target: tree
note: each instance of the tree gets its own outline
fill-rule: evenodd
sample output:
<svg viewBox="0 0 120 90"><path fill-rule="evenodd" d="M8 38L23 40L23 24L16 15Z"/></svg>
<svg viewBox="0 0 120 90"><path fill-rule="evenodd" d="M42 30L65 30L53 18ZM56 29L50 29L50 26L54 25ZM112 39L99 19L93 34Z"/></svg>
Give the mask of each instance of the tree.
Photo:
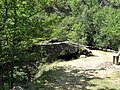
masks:
<svg viewBox="0 0 120 90"><path fill-rule="evenodd" d="M119 45L120 45L120 43L119 38L120 40L119 34L120 36L119 29L119 19L120 13L119 15L119 10L113 9L115 8L107 7L101 10L101 11L97 13L96 18L97 22L99 23L101 27L98 29L100 29L98 33L96 34L95 39L96 44L98 47L111 48L115 50L117 50Z"/></svg>

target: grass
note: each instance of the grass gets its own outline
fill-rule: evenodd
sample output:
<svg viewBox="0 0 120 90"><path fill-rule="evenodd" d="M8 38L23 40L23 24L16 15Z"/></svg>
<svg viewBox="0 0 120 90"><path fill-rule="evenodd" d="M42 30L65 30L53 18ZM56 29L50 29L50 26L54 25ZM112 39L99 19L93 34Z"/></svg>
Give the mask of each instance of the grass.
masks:
<svg viewBox="0 0 120 90"><path fill-rule="evenodd" d="M104 79L95 80L91 80L90 82L98 85L95 87L89 87L90 90L120 90L120 71L116 71L112 72L112 73L107 75L107 77L102 78ZM101 77L100 75L99 77ZM106 73L107 73L107 72L106 71ZM106 75L105 74L105 76L106 76Z"/></svg>
<svg viewBox="0 0 120 90"><path fill-rule="evenodd" d="M70 71L67 71L67 69L62 67L58 67L56 68L55 68L51 70L46 71L40 76L42 77L37 78L34 82L34 83L35 84L31 85L35 87L35 90L120 90L120 85L119 80L120 72L118 71L116 71L106 76L106 73L104 77L102 76L101 78L101 73L100 74L98 73L96 75L96 71L97 72L102 72L104 70L100 70L88 69L89 70L75 69L74 70L70 68L69 67Z"/></svg>
<svg viewBox="0 0 120 90"><path fill-rule="evenodd" d="M98 85L95 87L89 87L89 89L94 90L120 90L119 84L120 85L119 83L115 83L113 79L109 79L105 78L106 79L98 80L93 80L90 82Z"/></svg>

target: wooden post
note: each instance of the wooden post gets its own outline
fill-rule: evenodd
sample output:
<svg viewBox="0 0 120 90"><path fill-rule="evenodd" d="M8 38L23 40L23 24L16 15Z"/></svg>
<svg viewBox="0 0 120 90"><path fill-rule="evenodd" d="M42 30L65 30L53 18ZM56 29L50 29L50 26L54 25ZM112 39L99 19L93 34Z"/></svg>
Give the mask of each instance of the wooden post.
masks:
<svg viewBox="0 0 120 90"><path fill-rule="evenodd" d="M116 64L119 64L119 56L120 55L116 56Z"/></svg>
<svg viewBox="0 0 120 90"><path fill-rule="evenodd" d="M120 53L118 52L119 53L114 53L113 56L113 64L119 64L119 57Z"/></svg>
<svg viewBox="0 0 120 90"><path fill-rule="evenodd" d="M115 64L115 56L113 56L113 64Z"/></svg>

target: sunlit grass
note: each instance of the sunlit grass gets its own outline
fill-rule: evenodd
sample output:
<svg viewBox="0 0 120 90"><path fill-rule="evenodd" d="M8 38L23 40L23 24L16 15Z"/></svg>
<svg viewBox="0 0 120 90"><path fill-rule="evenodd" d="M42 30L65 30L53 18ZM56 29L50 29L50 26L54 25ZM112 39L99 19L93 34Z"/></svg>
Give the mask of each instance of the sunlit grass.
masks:
<svg viewBox="0 0 120 90"><path fill-rule="evenodd" d="M93 80L90 82L98 85L95 87L88 87L89 89L94 90L120 90L120 83L116 83L115 80L116 79L106 78L105 78L101 80Z"/></svg>
<svg viewBox="0 0 120 90"><path fill-rule="evenodd" d="M92 83L97 84L97 86L95 87L88 87L89 89L94 90L120 90L120 71L115 71L107 75L107 78L106 76L102 79L96 80L96 79L89 81ZM97 75L100 77L101 77L101 75ZM106 72L107 74L107 71ZM103 72L103 74L104 74L104 73Z"/></svg>

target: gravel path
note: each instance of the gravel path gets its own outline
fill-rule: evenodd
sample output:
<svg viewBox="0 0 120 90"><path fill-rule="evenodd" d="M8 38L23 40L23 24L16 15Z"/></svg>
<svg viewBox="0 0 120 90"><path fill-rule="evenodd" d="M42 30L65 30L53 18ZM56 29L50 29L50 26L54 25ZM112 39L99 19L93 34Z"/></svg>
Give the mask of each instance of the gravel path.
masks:
<svg viewBox="0 0 120 90"><path fill-rule="evenodd" d="M81 58L79 59L66 62L62 62L58 63L58 66L69 66L79 68L80 67L88 69L97 68L108 68L116 66L112 64L112 53L110 52L105 52L96 50L92 50L92 52L95 56L88 57L84 58Z"/></svg>

